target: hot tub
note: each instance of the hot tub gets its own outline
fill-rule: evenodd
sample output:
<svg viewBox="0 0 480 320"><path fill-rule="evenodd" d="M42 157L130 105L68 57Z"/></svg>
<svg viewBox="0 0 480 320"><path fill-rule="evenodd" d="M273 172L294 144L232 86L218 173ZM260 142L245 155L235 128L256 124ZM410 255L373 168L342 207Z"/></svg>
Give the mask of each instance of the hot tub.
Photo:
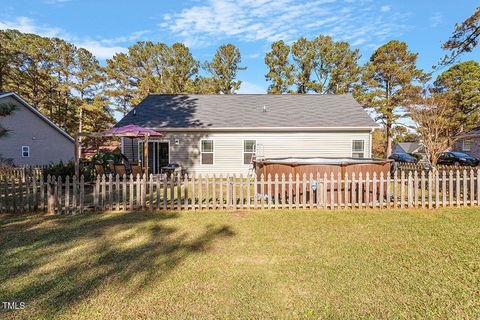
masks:
<svg viewBox="0 0 480 320"><path fill-rule="evenodd" d="M342 179L348 174L349 178L354 171L357 178L360 172L365 178L367 171L371 178L375 172L379 178L381 172L383 172L385 179L389 173L393 160L387 159L383 159L367 158L363 159L357 158L340 158L318 157L288 157L284 158L259 158L254 160L255 170L258 177L263 174L266 179L269 173L273 179L277 173L280 178L284 173L287 178L291 173L294 178L298 174L302 177L304 173L308 177L312 174L316 177L318 172L323 179L325 172L329 179L333 172L335 179L340 172Z"/></svg>
<svg viewBox="0 0 480 320"><path fill-rule="evenodd" d="M318 199L318 192L315 192L317 188L326 188L326 194L320 193L324 197L328 199L333 199L337 203L338 201L347 202L352 201L352 190L358 190L359 186L357 180L352 188L352 174L355 173L356 181L362 174L362 197L368 201L373 198L373 181L374 173L377 177L377 197L380 189L380 178L382 174L385 180L390 173L390 170L393 160L380 159L369 158L365 159L353 158L338 158L316 157L303 158L299 157L288 157L286 158L259 158L254 161L255 170L259 180L263 176L265 182L270 176L270 189L267 182L263 190L259 185L257 192L273 199L274 194L266 194L266 190L275 190L273 181L277 175L279 181L285 176L286 183L281 185L276 189L279 193L279 199L286 199L287 202L293 201L298 197L307 202L312 198L314 201L321 202L326 199ZM333 174L334 181L338 181L340 175L341 183L336 183L332 186L326 187L324 178L325 174L329 182ZM296 183L297 174L301 183L302 179L305 183L305 195L302 188L296 188L297 182ZM368 195L365 180L368 172L369 178L369 182ZM339 194L347 194L347 199L339 199ZM293 199L288 199L288 195L291 191ZM292 177L292 185L289 189L290 182L290 174ZM384 182L384 190L386 190L386 182ZM345 181L346 176L349 178Z"/></svg>

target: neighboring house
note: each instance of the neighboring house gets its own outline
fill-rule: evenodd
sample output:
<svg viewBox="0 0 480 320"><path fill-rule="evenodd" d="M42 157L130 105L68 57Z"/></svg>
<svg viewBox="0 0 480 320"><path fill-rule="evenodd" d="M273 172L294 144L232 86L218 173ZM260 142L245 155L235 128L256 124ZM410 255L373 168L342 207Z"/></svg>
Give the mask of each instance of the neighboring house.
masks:
<svg viewBox="0 0 480 320"><path fill-rule="evenodd" d="M452 147L452 151L458 151L463 152L480 159L480 127L477 127L457 137L458 138Z"/></svg>
<svg viewBox="0 0 480 320"><path fill-rule="evenodd" d="M16 93L10 93L0 92L0 104L14 104L16 107L12 114L4 117L0 117L0 126L8 130L7 135L0 138L0 158L12 159L15 165L42 165L61 161L68 161L74 159L74 139L56 125L45 116L21 98Z"/></svg>
<svg viewBox="0 0 480 320"><path fill-rule="evenodd" d="M260 94L242 95L150 95L117 123L116 127L132 124L156 130L164 134L163 138L149 142L149 167L152 173L160 172L161 167L169 163L177 163L190 174L247 174L252 165L252 157L371 157L371 132L378 126L361 106L349 95L272 95ZM122 142L122 152L132 161L142 161L143 145L140 140L124 138Z"/></svg>
<svg viewBox="0 0 480 320"><path fill-rule="evenodd" d="M392 149L392 153L402 153L413 154L421 156L425 161L426 157L426 154L424 150L423 145L421 142L401 142L395 144Z"/></svg>

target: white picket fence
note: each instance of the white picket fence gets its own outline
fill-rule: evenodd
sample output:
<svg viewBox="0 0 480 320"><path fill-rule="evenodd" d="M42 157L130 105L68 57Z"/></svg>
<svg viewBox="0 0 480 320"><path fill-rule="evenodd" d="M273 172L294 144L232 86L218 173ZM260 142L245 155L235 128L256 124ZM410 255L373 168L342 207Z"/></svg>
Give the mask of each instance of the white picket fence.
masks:
<svg viewBox="0 0 480 320"><path fill-rule="evenodd" d="M200 176L190 177L186 175L164 176L98 176L94 182L85 182L83 176L79 180L75 177L71 178L42 177L33 175L20 179L13 177L0 180L0 212L23 212L42 211L54 213L81 213L87 210L104 211L173 210L230 209L349 209L372 208L434 208L450 206L478 206L480 202L480 170L470 170L443 171L435 173L422 171L396 173L393 177L373 174L346 175L343 179L340 175L266 176Z"/></svg>

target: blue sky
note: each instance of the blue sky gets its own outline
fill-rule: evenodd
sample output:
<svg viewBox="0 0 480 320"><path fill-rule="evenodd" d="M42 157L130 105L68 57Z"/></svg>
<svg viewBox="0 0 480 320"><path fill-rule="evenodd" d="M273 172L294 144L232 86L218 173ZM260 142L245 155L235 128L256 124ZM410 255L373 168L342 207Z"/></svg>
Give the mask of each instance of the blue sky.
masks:
<svg viewBox="0 0 480 320"><path fill-rule="evenodd" d="M244 81L240 93L264 93L268 85L264 78L266 71L263 59L272 42L282 39L290 43L301 36L314 37L320 34L329 34L336 40L349 41L353 47L360 49L363 63L377 47L393 39L405 40L412 51L419 53L418 65L427 71L445 54L440 47L452 32L455 22L460 22L472 14L478 2L470 0L384 0L328 0L306 1L284 0L248 0L244 1L218 0L165 1L83 0L14 0L0 0L0 29L12 28L48 36L58 36L90 50L102 61L139 40L148 40L167 43L184 42L190 47L196 59L203 61L210 59L219 45L231 42L239 47L243 57L243 63L248 69L240 73L239 78ZM480 47L475 53L462 56L463 60L480 58Z"/></svg>

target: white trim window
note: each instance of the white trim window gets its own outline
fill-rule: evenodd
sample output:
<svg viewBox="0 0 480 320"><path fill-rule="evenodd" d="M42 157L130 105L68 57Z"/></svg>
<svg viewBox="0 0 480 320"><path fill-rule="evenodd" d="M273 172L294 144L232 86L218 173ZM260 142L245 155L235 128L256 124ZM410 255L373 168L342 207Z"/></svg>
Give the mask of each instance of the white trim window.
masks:
<svg viewBox="0 0 480 320"><path fill-rule="evenodd" d="M352 140L352 158L365 158L365 140Z"/></svg>
<svg viewBox="0 0 480 320"><path fill-rule="evenodd" d="M22 146L21 149L21 156L24 157L30 157L30 147L28 146Z"/></svg>
<svg viewBox="0 0 480 320"><path fill-rule="evenodd" d="M201 140L201 150L200 163L203 165L213 165L214 163L214 141L210 139L203 139L205 140Z"/></svg>
<svg viewBox="0 0 480 320"><path fill-rule="evenodd" d="M244 165L248 165L251 164L253 158L256 152L256 140L244 140L243 153L243 163Z"/></svg>
<svg viewBox="0 0 480 320"><path fill-rule="evenodd" d="M471 151L472 141L473 140L462 140L462 151Z"/></svg>

